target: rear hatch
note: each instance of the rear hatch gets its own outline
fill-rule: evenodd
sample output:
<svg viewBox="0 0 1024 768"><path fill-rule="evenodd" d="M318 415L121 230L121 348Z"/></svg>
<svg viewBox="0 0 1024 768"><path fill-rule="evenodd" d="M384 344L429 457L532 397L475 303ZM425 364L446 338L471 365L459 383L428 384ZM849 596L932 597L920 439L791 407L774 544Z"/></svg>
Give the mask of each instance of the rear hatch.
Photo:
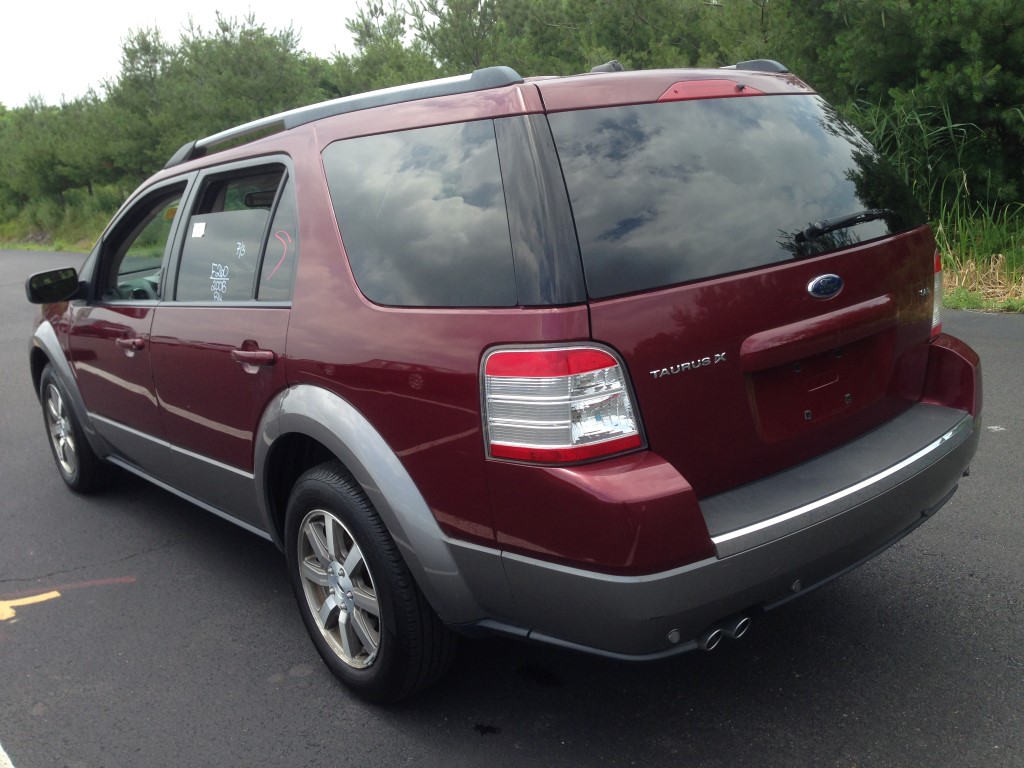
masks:
<svg viewBox="0 0 1024 768"><path fill-rule="evenodd" d="M923 215L902 183L858 133L843 123L829 106L792 76L707 72L681 82L679 72L594 75L585 89L563 81L539 81L573 208L590 299L592 338L618 350L629 370L648 446L676 466L700 497L717 493L817 456L889 420L921 396L931 330L934 242Z"/></svg>

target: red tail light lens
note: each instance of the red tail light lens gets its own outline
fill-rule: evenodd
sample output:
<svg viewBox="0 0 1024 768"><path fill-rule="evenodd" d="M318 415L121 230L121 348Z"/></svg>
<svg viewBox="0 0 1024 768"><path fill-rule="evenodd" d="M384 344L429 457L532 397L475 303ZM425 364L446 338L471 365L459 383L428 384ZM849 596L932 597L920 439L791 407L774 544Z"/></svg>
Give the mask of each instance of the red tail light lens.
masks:
<svg viewBox="0 0 1024 768"><path fill-rule="evenodd" d="M488 455L492 457L543 463L565 463L601 458L638 448L643 444L623 368L615 357L603 349L592 347L499 350L488 354L483 367L484 415Z"/></svg>
<svg viewBox="0 0 1024 768"><path fill-rule="evenodd" d="M942 327L941 314L943 298L943 275L941 257L940 251L936 250L934 256L934 274L932 323L931 338L935 339L942 333Z"/></svg>

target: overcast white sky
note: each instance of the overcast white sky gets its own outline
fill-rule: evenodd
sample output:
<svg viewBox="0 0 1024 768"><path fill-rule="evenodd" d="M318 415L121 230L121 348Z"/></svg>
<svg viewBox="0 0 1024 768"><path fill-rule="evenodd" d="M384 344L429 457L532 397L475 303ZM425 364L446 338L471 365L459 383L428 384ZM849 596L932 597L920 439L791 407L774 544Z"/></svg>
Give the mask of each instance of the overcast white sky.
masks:
<svg viewBox="0 0 1024 768"><path fill-rule="evenodd" d="M115 78L119 72L122 41L135 29L157 27L167 42L176 44L190 17L205 31L213 30L216 12L241 20L252 11L256 21L270 30L292 27L301 34L300 47L327 60L336 52L353 53L353 46L344 20L355 16L358 0L311 1L307 0L214 0L202 3L197 0L131 0L108 4L65 0L4 0L0 20L4 34L0 49L0 103L9 108L25 105L31 96L41 96L46 103L56 105L83 95L90 86L102 95L102 81Z"/></svg>

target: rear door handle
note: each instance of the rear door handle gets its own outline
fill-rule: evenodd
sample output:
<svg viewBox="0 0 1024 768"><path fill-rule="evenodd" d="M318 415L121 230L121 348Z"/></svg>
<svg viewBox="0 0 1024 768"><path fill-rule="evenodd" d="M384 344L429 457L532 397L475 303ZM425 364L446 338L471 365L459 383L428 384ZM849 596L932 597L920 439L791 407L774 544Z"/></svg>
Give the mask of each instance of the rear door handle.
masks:
<svg viewBox="0 0 1024 768"><path fill-rule="evenodd" d="M256 373L259 367L271 366L275 364L277 355L271 350L254 349L252 350L242 350L236 349L231 352L232 359L236 362L241 364L246 372L251 373Z"/></svg>

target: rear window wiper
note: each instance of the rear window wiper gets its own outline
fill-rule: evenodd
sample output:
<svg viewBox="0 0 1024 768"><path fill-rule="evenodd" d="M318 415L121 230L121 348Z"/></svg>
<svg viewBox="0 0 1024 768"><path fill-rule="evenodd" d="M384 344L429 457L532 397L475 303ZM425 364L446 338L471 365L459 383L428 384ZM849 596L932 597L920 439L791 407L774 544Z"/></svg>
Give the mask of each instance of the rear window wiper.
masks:
<svg viewBox="0 0 1024 768"><path fill-rule="evenodd" d="M809 225L802 231L796 234L794 239L798 243L808 242L831 232L858 224L891 217L893 212L886 209L870 209L831 219L825 219Z"/></svg>

